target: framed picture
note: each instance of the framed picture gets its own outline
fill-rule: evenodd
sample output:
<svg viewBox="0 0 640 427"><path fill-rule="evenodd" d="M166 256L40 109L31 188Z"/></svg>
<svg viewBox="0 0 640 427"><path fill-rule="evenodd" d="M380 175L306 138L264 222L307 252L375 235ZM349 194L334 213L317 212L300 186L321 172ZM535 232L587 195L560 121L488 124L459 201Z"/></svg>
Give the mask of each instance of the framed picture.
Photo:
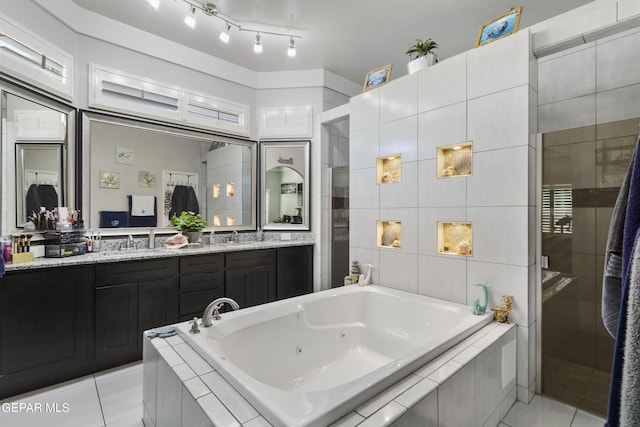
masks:
<svg viewBox="0 0 640 427"><path fill-rule="evenodd" d="M390 81L390 77L392 68L392 64L389 64L382 67L373 70L368 73L365 80L363 88L363 93L378 87L386 84Z"/></svg>
<svg viewBox="0 0 640 427"><path fill-rule="evenodd" d="M297 194L297 190L298 186L297 183L282 183L281 186L281 194Z"/></svg>
<svg viewBox="0 0 640 427"><path fill-rule="evenodd" d="M120 175L118 172L108 171L100 171L99 180L99 187L109 189L118 189L120 185Z"/></svg>
<svg viewBox="0 0 640 427"><path fill-rule="evenodd" d="M522 6L517 7L509 10L503 14L485 23L479 28L476 40L475 47L479 47L517 32L521 16Z"/></svg>
<svg viewBox="0 0 640 427"><path fill-rule="evenodd" d="M141 187L155 188L156 186L156 175L154 172L148 171L138 171L138 186Z"/></svg>
<svg viewBox="0 0 640 427"><path fill-rule="evenodd" d="M134 149L127 148L121 147L116 147L116 157L115 159L116 163L125 164L134 164L134 157L135 153Z"/></svg>

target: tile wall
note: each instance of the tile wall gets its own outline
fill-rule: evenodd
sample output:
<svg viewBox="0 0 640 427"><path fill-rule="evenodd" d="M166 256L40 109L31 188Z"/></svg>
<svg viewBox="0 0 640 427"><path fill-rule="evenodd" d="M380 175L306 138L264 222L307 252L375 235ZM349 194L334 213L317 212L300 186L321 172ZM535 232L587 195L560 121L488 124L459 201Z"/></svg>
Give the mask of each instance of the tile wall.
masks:
<svg viewBox="0 0 640 427"><path fill-rule="evenodd" d="M384 86L351 99L350 130L350 259L374 265L373 283L466 304L481 296L475 283L491 284L489 307L499 305L502 294L513 295L514 308L510 319L518 325L518 399L528 401L533 394L535 382L535 269L534 255L535 195L534 180L537 89L537 68L531 52L531 39L528 31L522 31L508 38L445 60L421 72L399 78ZM436 179L436 147L473 141L473 176ZM436 238L438 221L470 221L473 225L473 255L468 257L438 254ZM376 157L398 153L402 155L402 179L400 183L376 184ZM402 222L402 248L377 248L375 222L379 220L398 220Z"/></svg>

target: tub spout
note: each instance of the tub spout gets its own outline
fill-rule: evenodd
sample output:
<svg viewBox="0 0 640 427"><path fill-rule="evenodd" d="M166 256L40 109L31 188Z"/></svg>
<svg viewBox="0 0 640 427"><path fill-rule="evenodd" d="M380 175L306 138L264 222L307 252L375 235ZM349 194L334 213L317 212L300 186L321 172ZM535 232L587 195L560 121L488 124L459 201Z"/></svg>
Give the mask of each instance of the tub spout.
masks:
<svg viewBox="0 0 640 427"><path fill-rule="evenodd" d="M203 313L202 320L202 327L208 327L212 326L212 319L216 320L220 320L221 318L219 311L223 304L227 303L231 306L233 310L237 310L240 308L238 304L233 299L224 297L223 298L219 298L210 303L205 309Z"/></svg>

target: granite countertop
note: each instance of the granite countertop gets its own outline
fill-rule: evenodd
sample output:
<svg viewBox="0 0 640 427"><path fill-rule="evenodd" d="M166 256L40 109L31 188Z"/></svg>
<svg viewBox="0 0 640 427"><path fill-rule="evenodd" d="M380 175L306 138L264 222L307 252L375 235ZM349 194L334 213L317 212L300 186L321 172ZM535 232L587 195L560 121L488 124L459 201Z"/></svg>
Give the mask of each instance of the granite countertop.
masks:
<svg viewBox="0 0 640 427"><path fill-rule="evenodd" d="M92 264L125 261L163 258L170 257L242 251L298 246L313 245L315 241L309 240L266 240L264 241L249 241L237 243L218 243L211 245L204 245L198 248L167 249L163 247L152 249L140 249L121 251L105 251L61 258L37 258L31 262L16 264L6 264L6 272L25 270Z"/></svg>

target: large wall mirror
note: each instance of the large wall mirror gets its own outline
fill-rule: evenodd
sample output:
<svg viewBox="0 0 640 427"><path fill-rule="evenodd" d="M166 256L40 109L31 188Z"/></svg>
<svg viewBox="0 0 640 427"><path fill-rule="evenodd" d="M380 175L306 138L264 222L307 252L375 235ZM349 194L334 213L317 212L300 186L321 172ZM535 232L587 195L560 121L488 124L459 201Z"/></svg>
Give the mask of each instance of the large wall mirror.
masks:
<svg viewBox="0 0 640 427"><path fill-rule="evenodd" d="M2 194L2 234L8 234L17 229L25 227L34 213L38 213L43 208L50 211L59 206L76 207L74 194L75 180L73 174L67 172L74 169L75 125L75 109L8 83L0 82L0 94L2 110L1 128L3 157L2 180L6 185L6 190Z"/></svg>
<svg viewBox="0 0 640 427"><path fill-rule="evenodd" d="M148 232L149 227L172 232L170 217L183 211L192 211L202 214L214 231L256 229L256 143L195 130L174 127L161 124L90 112L82 112L83 136L83 206L84 218L88 228L101 230L107 234L138 234Z"/></svg>
<svg viewBox="0 0 640 427"><path fill-rule="evenodd" d="M261 142L261 201L262 205L261 226L267 230L310 230L309 213L309 176L309 141L302 142Z"/></svg>

